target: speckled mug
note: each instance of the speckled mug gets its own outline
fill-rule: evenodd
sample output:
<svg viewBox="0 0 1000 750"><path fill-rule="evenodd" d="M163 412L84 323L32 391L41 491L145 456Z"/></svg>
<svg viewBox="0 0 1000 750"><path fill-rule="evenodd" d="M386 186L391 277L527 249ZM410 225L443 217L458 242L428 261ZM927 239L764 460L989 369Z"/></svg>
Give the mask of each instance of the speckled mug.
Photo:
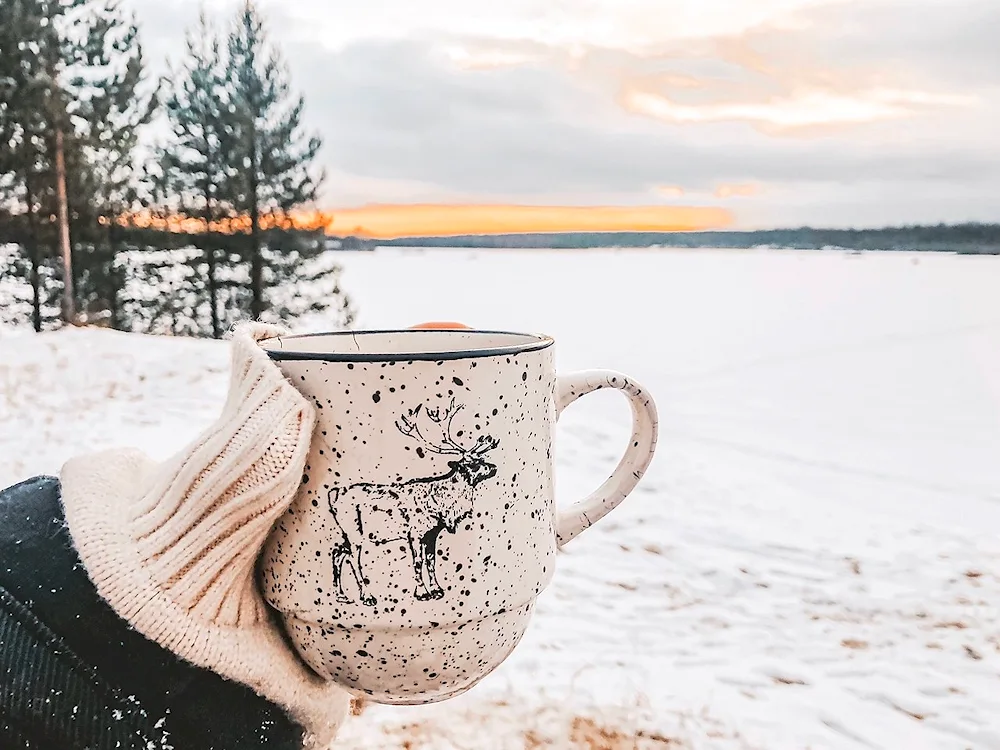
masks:
<svg viewBox="0 0 1000 750"><path fill-rule="evenodd" d="M655 452L657 414L650 395L630 378L612 371L590 371L556 378L551 337L465 329L352 332L281 337L262 343L287 378L316 405L318 420L300 491L268 540L259 566L264 597L279 612L297 652L318 674L381 704L420 704L441 701L467 691L499 665L522 639L538 596L552 578L557 549L615 508L637 484ZM553 436L559 413L580 396L602 388L620 389L632 404L633 432L627 451L610 478L591 496L559 513L554 504Z"/></svg>

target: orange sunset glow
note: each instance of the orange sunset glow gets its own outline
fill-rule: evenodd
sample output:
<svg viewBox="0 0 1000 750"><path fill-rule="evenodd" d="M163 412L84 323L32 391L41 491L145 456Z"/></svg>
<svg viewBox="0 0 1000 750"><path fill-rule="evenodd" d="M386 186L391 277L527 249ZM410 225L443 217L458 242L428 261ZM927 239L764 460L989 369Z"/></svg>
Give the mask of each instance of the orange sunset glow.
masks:
<svg viewBox="0 0 1000 750"><path fill-rule="evenodd" d="M732 224L733 218L728 210L712 207L645 206L552 206L411 204L407 205L376 205L332 211L333 219L327 227L328 233L339 235L356 235L378 239L388 239L411 236L448 236L474 234L537 233L583 231L597 232L628 231L691 231L726 228Z"/></svg>
<svg viewBox="0 0 1000 750"><path fill-rule="evenodd" d="M641 206L561 206L470 205L401 204L397 205L376 205L332 211L296 211L288 215L261 215L260 225L263 230L275 228L309 230L324 228L327 234L338 236L352 235L375 239L392 239L402 237L529 233L647 231L694 231L727 228L734 220L729 210L713 207ZM227 234L250 232L250 220L247 215L222 219L208 224L201 218L182 215L158 216L145 210L115 218L120 225L191 234L209 231Z"/></svg>

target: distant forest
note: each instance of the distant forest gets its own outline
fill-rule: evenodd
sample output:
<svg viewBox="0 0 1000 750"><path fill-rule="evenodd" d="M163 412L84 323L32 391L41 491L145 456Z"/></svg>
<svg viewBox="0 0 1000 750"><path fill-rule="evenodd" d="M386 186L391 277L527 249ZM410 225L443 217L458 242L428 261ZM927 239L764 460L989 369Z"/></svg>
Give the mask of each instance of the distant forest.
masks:
<svg viewBox="0 0 1000 750"><path fill-rule="evenodd" d="M567 249L609 247L636 248L672 247L679 248L756 248L827 249L952 252L963 254L1000 254L1000 224L969 223L957 225L909 226L871 229L820 229L808 227L749 231L651 232L592 232L538 233L408 238L377 242L383 246L491 248L525 249L540 248Z"/></svg>

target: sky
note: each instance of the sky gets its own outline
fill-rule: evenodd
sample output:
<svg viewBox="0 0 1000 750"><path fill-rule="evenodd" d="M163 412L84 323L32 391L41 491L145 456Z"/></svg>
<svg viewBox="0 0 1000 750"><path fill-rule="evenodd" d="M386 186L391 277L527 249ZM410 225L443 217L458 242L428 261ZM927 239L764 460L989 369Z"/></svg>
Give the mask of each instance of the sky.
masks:
<svg viewBox="0 0 1000 750"><path fill-rule="evenodd" d="M504 217L512 231L537 226L540 206L548 213L540 226L572 228L589 215L592 227L630 215L647 228L848 226L1000 220L1000 5L996 0L364 0L259 0L274 40L281 48L295 88L306 96L306 125L325 139L320 158L327 172L319 207L332 211L337 227L377 232L410 216L424 229L475 215ZM132 0L150 63L158 73L165 59L181 57L185 29L196 21L202 3L197 0ZM225 20L237 6L227 0L204 0L208 13Z"/></svg>

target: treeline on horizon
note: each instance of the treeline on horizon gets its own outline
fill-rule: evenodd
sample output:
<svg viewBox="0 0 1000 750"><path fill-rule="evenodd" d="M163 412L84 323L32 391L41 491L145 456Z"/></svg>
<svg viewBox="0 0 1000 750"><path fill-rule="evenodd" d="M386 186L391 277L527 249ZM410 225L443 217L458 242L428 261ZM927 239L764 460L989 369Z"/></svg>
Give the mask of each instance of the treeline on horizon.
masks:
<svg viewBox="0 0 1000 750"><path fill-rule="evenodd" d="M268 41L263 17L248 0L221 31L203 16L194 21L178 59L167 61L168 74L155 81L148 74L137 24L119 0L0 0L0 325L29 326L38 331L71 323L95 323L130 331L221 337L234 321L248 317L287 324L303 314L322 312L330 326L348 325L354 312L339 285L340 269L326 249L324 216L304 225L297 217L308 216L324 174L314 165L321 139L302 128L303 98L294 93L278 49Z"/></svg>
<svg viewBox="0 0 1000 750"><path fill-rule="evenodd" d="M963 254L1000 254L1000 224L966 223L954 225L923 225L866 229L825 229L806 227L767 230L671 232L590 232L524 233L406 238L377 242L384 246L485 248L496 249L577 249L610 247L637 248L671 247L676 248L730 248L745 249L761 247L813 250L833 248L852 250L952 252Z"/></svg>

